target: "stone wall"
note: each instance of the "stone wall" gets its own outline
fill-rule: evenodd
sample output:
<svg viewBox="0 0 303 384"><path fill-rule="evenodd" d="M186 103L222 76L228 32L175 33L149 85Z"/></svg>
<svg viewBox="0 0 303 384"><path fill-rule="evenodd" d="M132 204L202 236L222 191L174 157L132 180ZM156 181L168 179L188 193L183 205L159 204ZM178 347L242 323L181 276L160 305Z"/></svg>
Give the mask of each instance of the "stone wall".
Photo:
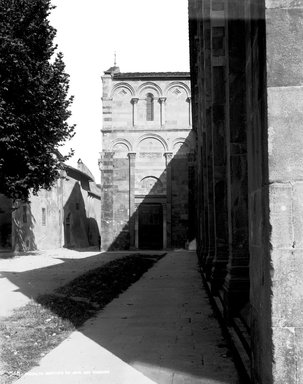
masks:
<svg viewBox="0 0 303 384"><path fill-rule="evenodd" d="M15 203L20 207L13 212L13 250L18 251L58 248L61 246L61 239L62 233L59 229L60 217L59 213L60 207L60 198L62 195L62 190L59 180L51 191L41 190L37 196L31 196L30 199L31 203L29 204Z"/></svg>
<svg viewBox="0 0 303 384"><path fill-rule="evenodd" d="M197 190L198 215L197 220L198 254L205 273L211 284L213 293L221 294L225 304L226 316L232 316L246 306L249 299L249 283L248 270L249 262L248 239L247 178L246 112L245 107L245 46L243 42L244 30L243 16L244 12L243 3L227 2L223 1L190 1L190 35L196 37L191 40L191 60L193 99L193 123L197 139Z"/></svg>
<svg viewBox="0 0 303 384"><path fill-rule="evenodd" d="M269 234L269 242L268 246L270 258L266 267L264 278L263 302L267 303L269 295L272 314L273 364L273 381L278 382L299 383L303 381L303 341L302 326L303 322L302 251L303 240L302 231L302 220L303 190L302 186L303 166L302 150L303 138L302 128L303 108L303 48L302 44L303 32L303 1L267 1L265 14L266 26L266 56L264 61L267 65L267 111L268 121L267 140L262 139L262 154L268 161L268 172L263 172L264 178L268 178L269 220L268 226ZM268 202L266 194L263 199L263 206Z"/></svg>
<svg viewBox="0 0 303 384"><path fill-rule="evenodd" d="M12 217L13 221L12 244L13 250L18 251L40 250L47 249L54 249L62 247L75 248L80 248L92 246L98 246L100 241L100 218L101 214L100 199L100 192L91 178L84 173L67 165L65 170L50 191L41 189L37 195L30 195L30 204L16 203L20 207L13 211Z"/></svg>
<svg viewBox="0 0 303 384"><path fill-rule="evenodd" d="M303 320L302 305L303 298L301 257L302 249L302 154L302 69L303 60L302 35L303 5L301 1L253 1L189 0L190 45L193 98L193 124L197 138L197 233L199 258L205 274L212 287L212 293L223 298L226 321L230 322L231 318L244 318L251 333L251 353L252 381L259 384L280 383L298 384L303 381L302 359L303 345L301 328Z"/></svg>

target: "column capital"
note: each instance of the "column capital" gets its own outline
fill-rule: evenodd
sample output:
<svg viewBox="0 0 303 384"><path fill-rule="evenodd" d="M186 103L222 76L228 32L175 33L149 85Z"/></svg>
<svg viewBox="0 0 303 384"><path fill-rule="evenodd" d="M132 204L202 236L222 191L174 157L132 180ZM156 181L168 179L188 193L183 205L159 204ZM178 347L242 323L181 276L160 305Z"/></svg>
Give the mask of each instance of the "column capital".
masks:
<svg viewBox="0 0 303 384"><path fill-rule="evenodd" d="M166 121L165 118L165 108L166 110L165 105L166 97L159 97L158 101L160 105L160 110L161 122L161 126L164 126Z"/></svg>
<svg viewBox="0 0 303 384"><path fill-rule="evenodd" d="M129 152L128 155L129 159L134 159L136 156L136 152Z"/></svg>
<svg viewBox="0 0 303 384"><path fill-rule="evenodd" d="M173 153L174 152L165 152L164 155L167 160L168 160L172 159Z"/></svg>
<svg viewBox="0 0 303 384"><path fill-rule="evenodd" d="M189 103L191 103L191 99L192 99L190 95L189 97L187 97L186 101Z"/></svg>
<svg viewBox="0 0 303 384"><path fill-rule="evenodd" d="M135 97L134 96L131 100L132 108L133 109L132 114L132 121L134 128L137 124L137 105L139 98Z"/></svg>

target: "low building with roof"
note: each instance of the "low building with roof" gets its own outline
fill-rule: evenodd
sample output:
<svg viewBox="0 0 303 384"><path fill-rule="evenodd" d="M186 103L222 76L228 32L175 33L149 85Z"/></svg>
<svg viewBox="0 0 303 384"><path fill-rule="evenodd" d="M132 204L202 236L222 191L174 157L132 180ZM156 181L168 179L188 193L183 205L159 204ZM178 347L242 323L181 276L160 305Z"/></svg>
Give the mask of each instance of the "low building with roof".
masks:
<svg viewBox="0 0 303 384"><path fill-rule="evenodd" d="M3 215L3 232L1 227L0 232L3 233L2 250L24 251L52 249L63 247L72 248L83 248L100 245L100 187L96 184L93 176L80 158L76 168L65 164L58 179L50 190L41 189L38 194L30 196L30 203L19 203L17 209L12 209L10 201L4 197L0 200L3 204L0 220Z"/></svg>

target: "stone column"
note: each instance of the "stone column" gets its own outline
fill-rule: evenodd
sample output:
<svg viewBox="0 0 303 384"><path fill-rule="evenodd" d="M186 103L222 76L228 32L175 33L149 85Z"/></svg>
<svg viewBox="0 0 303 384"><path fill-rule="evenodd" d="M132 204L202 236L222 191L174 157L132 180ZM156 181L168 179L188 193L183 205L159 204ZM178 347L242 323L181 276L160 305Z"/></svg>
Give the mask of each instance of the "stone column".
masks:
<svg viewBox="0 0 303 384"><path fill-rule="evenodd" d="M188 231L189 249L193 249L196 248L197 242L196 225L197 203L197 195L195 179L196 177L196 158L194 153L190 152L187 156L188 164Z"/></svg>
<svg viewBox="0 0 303 384"><path fill-rule="evenodd" d="M193 125L192 124L192 114L191 101L191 97L189 97L185 100L188 102L188 110L189 122L189 126Z"/></svg>
<svg viewBox="0 0 303 384"><path fill-rule="evenodd" d="M213 135L213 142L214 182L215 218L216 233L215 242L215 254L212 262L211 281L211 285L213 294L217 294L222 287L226 273L226 267L228 260L228 221L227 198L227 118L227 111L228 107L226 91L227 74L226 55L228 47L227 40L227 33L225 0L220 0L215 2L215 8L212 0L211 47L212 89L212 113Z"/></svg>
<svg viewBox="0 0 303 384"><path fill-rule="evenodd" d="M132 152L128 152L129 162L129 222L130 244L130 249L134 249L135 247L135 163L136 153Z"/></svg>
<svg viewBox="0 0 303 384"><path fill-rule="evenodd" d="M166 245L169 250L172 246L171 241L171 229L172 225L171 221L172 207L172 177L171 164L173 153L171 152L166 152L164 154L166 161L166 196L167 194L166 203L166 212L167 222L166 226L167 232L167 243Z"/></svg>
<svg viewBox="0 0 303 384"><path fill-rule="evenodd" d="M205 144L205 128L203 122L204 114L204 97L201 97L203 86L204 78L203 74L204 68L202 64L204 55L203 46L203 34L202 36L203 26L202 1L189 1L189 35L193 37L190 41L190 68L192 83L191 95L192 97L192 114L193 129L196 134L196 156L195 179L196 188L195 226L195 230L197 241L197 253L200 265L202 265L205 257L205 251L208 247L207 241L208 239L207 220L207 205L206 201L207 195L205 191L207 191L205 175L206 161L205 163L206 156L203 147Z"/></svg>
<svg viewBox="0 0 303 384"><path fill-rule="evenodd" d="M204 118L203 124L205 128L205 148L206 162L205 177L207 180L207 213L208 247L205 251L205 256L203 266L207 279L210 279L214 256L215 256L216 242L215 202L214 185L214 153L213 130L213 108L212 104L213 98L212 93L213 89L212 82L211 35L211 0L206 0L203 4L203 27L204 49Z"/></svg>
<svg viewBox="0 0 303 384"><path fill-rule="evenodd" d="M139 211L138 213L139 208L139 204L135 204L135 249L139 249Z"/></svg>
<svg viewBox="0 0 303 384"><path fill-rule="evenodd" d="M139 98L132 98L131 100L133 107L133 112L132 110L133 116L132 116L133 118L133 126L136 126L137 124L137 105Z"/></svg>
<svg viewBox="0 0 303 384"><path fill-rule="evenodd" d="M228 126L229 130L228 137L228 181L227 185L229 200L228 199L229 219L229 256L227 268L227 272L224 284L224 300L227 318L239 312L249 301L249 260L248 237L248 200L247 182L248 178L247 171L247 129L246 106L245 61L245 29L244 2L239 2L236 0L227 1L228 21L228 54L227 58L228 66L228 75L227 79L228 95Z"/></svg>
<svg viewBox="0 0 303 384"><path fill-rule="evenodd" d="M166 97L159 97L160 109L161 122L161 126L164 126L166 122L165 109L165 107Z"/></svg>

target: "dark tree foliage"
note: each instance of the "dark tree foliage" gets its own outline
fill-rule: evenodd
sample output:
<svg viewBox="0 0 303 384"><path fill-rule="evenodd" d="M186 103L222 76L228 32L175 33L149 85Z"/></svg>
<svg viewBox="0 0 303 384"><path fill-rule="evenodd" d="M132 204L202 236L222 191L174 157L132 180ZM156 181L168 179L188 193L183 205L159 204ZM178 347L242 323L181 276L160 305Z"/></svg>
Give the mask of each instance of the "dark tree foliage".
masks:
<svg viewBox="0 0 303 384"><path fill-rule="evenodd" d="M63 161L71 155L64 157L58 156L58 147L73 136L74 126L70 126L67 121L70 114L69 108L73 99L68 96L69 79L66 73L61 53L54 54L56 47L53 42L56 31L49 23L47 18L52 8L49 0L0 0L0 192L13 199L27 200L30 192L37 193L40 188L49 189L57 178Z"/></svg>

